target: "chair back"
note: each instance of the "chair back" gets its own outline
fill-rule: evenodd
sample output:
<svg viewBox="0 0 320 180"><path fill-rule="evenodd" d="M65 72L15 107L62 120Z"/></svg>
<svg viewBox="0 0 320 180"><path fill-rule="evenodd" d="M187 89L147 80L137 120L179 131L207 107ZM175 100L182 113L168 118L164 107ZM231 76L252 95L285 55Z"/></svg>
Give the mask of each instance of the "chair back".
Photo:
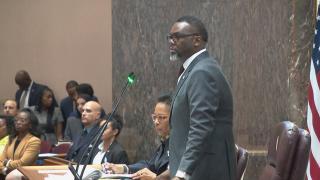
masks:
<svg viewBox="0 0 320 180"><path fill-rule="evenodd" d="M292 177L296 180L304 180L305 172L307 165L310 148L311 143L310 136L307 132L303 130L298 128L295 124L289 121L284 121L279 123L269 139L267 161L267 163L260 177L260 180L293 180Z"/></svg>
<svg viewBox="0 0 320 180"><path fill-rule="evenodd" d="M40 149L40 153L50 153L51 151L52 146L50 142L45 140L42 140L41 142Z"/></svg>
<svg viewBox="0 0 320 180"><path fill-rule="evenodd" d="M63 143L65 144L60 144L54 147L53 146L52 153L59 154L64 154L68 153L69 150L71 146L71 144L67 143Z"/></svg>
<svg viewBox="0 0 320 180"><path fill-rule="evenodd" d="M236 172L236 180L240 180L243 179L244 173L247 166L248 158L248 151L245 149L237 145L236 146L237 159Z"/></svg>

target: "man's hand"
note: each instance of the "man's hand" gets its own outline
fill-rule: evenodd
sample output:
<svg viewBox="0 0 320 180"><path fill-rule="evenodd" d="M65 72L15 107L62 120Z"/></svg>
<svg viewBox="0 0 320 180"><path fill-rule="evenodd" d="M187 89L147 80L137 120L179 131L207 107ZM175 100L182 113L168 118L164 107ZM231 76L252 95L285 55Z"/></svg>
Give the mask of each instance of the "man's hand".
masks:
<svg viewBox="0 0 320 180"><path fill-rule="evenodd" d="M123 174L124 172L124 165L126 164L118 164L106 163L102 165L103 167L104 172L106 172L110 174Z"/></svg>
<svg viewBox="0 0 320 180"><path fill-rule="evenodd" d="M133 175L132 179L149 180L155 180L157 175L148 169L147 168L143 168L145 169L140 170L133 174Z"/></svg>

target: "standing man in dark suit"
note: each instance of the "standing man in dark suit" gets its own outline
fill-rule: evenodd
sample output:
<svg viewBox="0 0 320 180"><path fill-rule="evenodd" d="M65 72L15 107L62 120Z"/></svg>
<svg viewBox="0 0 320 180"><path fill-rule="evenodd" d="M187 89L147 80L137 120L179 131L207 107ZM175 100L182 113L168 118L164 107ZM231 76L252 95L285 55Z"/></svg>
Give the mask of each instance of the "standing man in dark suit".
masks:
<svg viewBox="0 0 320 180"><path fill-rule="evenodd" d="M78 82L74 81L76 80L71 80L66 83L66 89L68 96L61 100L60 105L60 107L62 114L65 123L64 126L65 127L66 122L69 116L72 112L76 110L76 87L78 86Z"/></svg>
<svg viewBox="0 0 320 180"><path fill-rule="evenodd" d="M169 150L170 154L169 159L169 164L170 176L174 179L199 180L203 179L210 180L235 180L235 168L236 164L234 139L232 130L233 108L231 89L216 60L210 57L205 47L208 39L208 33L203 23L197 18L190 16L185 16L178 19L173 25L167 38L170 46L170 60L179 60L182 64L179 78L177 84L176 93L173 98L170 120L171 129L170 134Z"/></svg>
<svg viewBox="0 0 320 180"><path fill-rule="evenodd" d="M37 101L44 87L44 85L38 84L33 81L32 80L28 72L24 70L21 70L17 72L15 77L15 81L19 88L16 92L15 99L18 105L19 109L26 108L28 107L37 105Z"/></svg>

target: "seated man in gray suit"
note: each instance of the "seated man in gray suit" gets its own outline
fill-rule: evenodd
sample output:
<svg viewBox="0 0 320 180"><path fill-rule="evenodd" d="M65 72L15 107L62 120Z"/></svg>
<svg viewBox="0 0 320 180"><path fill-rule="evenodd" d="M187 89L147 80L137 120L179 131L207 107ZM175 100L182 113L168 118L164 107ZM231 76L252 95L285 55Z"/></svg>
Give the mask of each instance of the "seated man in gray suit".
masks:
<svg viewBox="0 0 320 180"><path fill-rule="evenodd" d="M93 140L93 139L98 132L99 130L99 125L101 110L102 109L100 104L94 101L87 101L83 108L83 111L81 115L81 120L84 127L84 128L80 136L74 140L74 142L69 151L66 158L68 160L74 161L81 164L84 163L84 162L87 157L85 155L82 160L81 158L82 156L85 152L87 148Z"/></svg>
<svg viewBox="0 0 320 180"><path fill-rule="evenodd" d="M161 139L161 144L153 155L149 160L143 160L131 165L119 164L110 164L110 163L105 166L106 169L110 170L115 173L135 173L134 177L142 180L146 178L151 179L155 179L157 175L159 175L167 169L169 161L168 144L169 146L169 120L171 101L171 97L168 93L168 95L164 95L158 98L154 111L152 115L152 119L156 130Z"/></svg>

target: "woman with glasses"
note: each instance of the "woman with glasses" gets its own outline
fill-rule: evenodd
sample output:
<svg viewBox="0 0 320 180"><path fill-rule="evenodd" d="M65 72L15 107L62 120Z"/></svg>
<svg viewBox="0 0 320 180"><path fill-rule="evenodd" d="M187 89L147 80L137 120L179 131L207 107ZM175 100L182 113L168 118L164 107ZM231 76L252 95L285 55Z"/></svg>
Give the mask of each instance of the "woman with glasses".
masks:
<svg viewBox="0 0 320 180"><path fill-rule="evenodd" d="M169 120L171 101L171 96L169 94L159 97L154 109L154 113L151 115L156 131L159 136L161 140L161 144L153 155L149 160L143 160L131 165L119 164L105 164L104 167L107 171L115 173L134 173L133 178L134 179L148 180L152 180L156 179L157 175L159 175L164 172L168 168L169 158Z"/></svg>
<svg viewBox="0 0 320 180"><path fill-rule="evenodd" d="M39 138L39 134L37 130L38 121L36 117L30 109L25 108L20 110L16 116L14 120L14 129L13 133L9 137L9 141L0 157L0 173L4 175L20 166L25 166L34 164L36 160L40 150L40 145L41 143Z"/></svg>

